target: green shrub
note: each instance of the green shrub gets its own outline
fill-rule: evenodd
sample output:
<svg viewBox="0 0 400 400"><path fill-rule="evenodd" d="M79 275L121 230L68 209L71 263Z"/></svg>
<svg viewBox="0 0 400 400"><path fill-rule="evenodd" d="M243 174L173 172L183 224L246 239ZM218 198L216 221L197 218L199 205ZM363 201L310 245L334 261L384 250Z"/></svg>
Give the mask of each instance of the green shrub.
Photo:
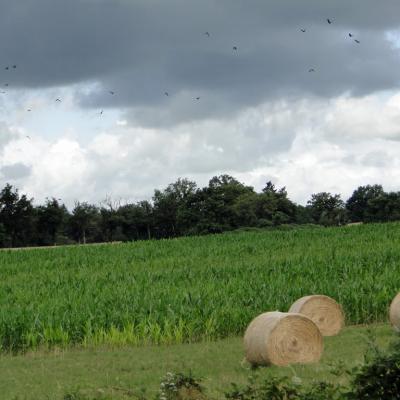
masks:
<svg viewBox="0 0 400 400"><path fill-rule="evenodd" d="M386 353L377 352L375 356L361 367L355 375L352 382L352 392L351 399L369 399L378 400L382 399L387 400L396 399L400 399L400 339L398 339Z"/></svg>
<svg viewBox="0 0 400 400"><path fill-rule="evenodd" d="M279 400L283 399L288 400L297 400L301 398L298 393L298 389L295 384L289 381L289 379L285 377L281 378L271 378L270 380L259 383L256 377L249 377L249 381L247 385L241 388L237 384L232 384L232 391L225 393L226 399L233 400L267 400Z"/></svg>
<svg viewBox="0 0 400 400"><path fill-rule="evenodd" d="M325 382L316 382L310 387L303 391L299 398L303 400L342 400L346 398L347 394L347 389L331 383Z"/></svg>
<svg viewBox="0 0 400 400"><path fill-rule="evenodd" d="M156 400L205 400L206 398L204 394L204 391L200 383L200 380L193 377L191 372L187 375L180 373L167 373L160 385L160 390Z"/></svg>
<svg viewBox="0 0 400 400"><path fill-rule="evenodd" d="M225 394L226 399L233 400L328 400L340 400L344 399L345 394L343 390L340 386L324 382L317 382L307 387L301 385L301 382L296 382L295 378L291 380L286 377L278 378L274 377L260 383L256 377L250 377L247 385L241 388L233 383L231 391Z"/></svg>

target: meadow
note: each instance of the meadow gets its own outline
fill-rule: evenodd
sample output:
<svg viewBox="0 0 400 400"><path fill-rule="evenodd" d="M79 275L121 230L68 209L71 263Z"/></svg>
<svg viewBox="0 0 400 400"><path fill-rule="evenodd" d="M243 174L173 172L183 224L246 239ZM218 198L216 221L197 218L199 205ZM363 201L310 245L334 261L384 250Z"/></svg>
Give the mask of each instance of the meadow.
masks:
<svg viewBox="0 0 400 400"><path fill-rule="evenodd" d="M304 387L316 381L323 381L335 384L348 384L349 377L345 372L363 363L365 353L370 351L371 339L383 352L395 338L393 330L385 323L366 327L346 327L339 336L325 338L324 353L320 362L315 364L262 368L252 371L247 363L243 362L243 351L242 338L238 337L228 338L215 341L186 344L131 347L100 346L86 349L76 348L33 351L26 354L14 355L0 354L0 400L102 400L155 399L159 393L160 383L168 372L180 372L200 378L208 399L226 399L224 393L233 388L232 383L241 386L246 384L249 376L258 376L263 380L284 376L299 381ZM185 397L186 400L199 398Z"/></svg>
<svg viewBox="0 0 400 400"><path fill-rule="evenodd" d="M243 232L201 237L192 237L169 240L138 242L105 246L80 246L0 252L0 344L2 352L13 352L44 347L61 347L77 344L84 347L108 344L115 345L172 344L212 340L241 335L252 318L265 310L287 310L293 301L304 295L320 293L333 297L343 305L347 324L363 324L387 321L388 304L400 288L400 223L392 223L333 228L309 228L255 232Z"/></svg>

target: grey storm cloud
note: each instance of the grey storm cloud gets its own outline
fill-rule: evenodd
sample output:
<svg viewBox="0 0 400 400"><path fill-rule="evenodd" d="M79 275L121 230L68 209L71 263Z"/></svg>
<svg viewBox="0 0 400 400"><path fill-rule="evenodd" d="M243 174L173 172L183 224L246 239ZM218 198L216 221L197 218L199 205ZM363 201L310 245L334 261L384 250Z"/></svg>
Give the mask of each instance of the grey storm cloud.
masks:
<svg viewBox="0 0 400 400"><path fill-rule="evenodd" d="M0 53L4 64L0 70L0 80L20 89L39 88L87 83L97 84L92 91L77 90L76 97L81 107L92 108L114 107L125 109L127 118L142 125L167 126L186 121L225 117L240 110L272 99L315 96L330 98L346 92L359 96L396 87L400 84L400 54L386 39L385 32L400 28L400 1L386 0L384 6L375 0L339 0L328 2L317 0L201 0L107 0L1 0L0 12ZM347 35L351 32L360 41L360 45ZM16 64L16 69L5 70L6 66ZM326 18L332 19L332 24L327 23Z"/></svg>

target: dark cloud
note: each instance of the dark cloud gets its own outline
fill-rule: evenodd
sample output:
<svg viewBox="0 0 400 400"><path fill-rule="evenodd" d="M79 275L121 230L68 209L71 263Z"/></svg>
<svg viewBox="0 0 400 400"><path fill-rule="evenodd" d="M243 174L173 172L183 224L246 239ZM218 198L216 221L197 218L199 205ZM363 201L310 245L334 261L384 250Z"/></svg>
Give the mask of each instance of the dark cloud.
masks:
<svg viewBox="0 0 400 400"><path fill-rule="evenodd" d="M172 125L187 120L224 117L250 106L275 98L318 96L332 97L347 91L355 96L398 87L400 80L400 56L385 39L385 31L400 28L400 1L387 0L383 6L374 0L338 0L330 3L317 0L240 0L233 2L229 0L172 0L167 2L163 0L2 0L0 7L0 52L5 65L17 64L17 70L0 70L0 80L9 82L12 87L37 88L87 82L98 83L97 88L88 94L77 92L77 98L82 107L118 107L126 109L128 119L144 125ZM358 44L347 35L352 33L362 42ZM327 24L326 17L333 19L333 24ZM300 28L306 28L306 33L300 32ZM115 91L115 95L110 95L109 90ZM316 72L307 72L313 67ZM210 37L203 34L210 31Z"/></svg>

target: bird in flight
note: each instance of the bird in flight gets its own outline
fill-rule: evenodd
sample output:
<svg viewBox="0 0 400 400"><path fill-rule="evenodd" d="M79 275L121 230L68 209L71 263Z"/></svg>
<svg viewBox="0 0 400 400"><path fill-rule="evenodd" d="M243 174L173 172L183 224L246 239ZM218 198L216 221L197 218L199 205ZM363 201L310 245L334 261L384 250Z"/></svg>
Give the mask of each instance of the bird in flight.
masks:
<svg viewBox="0 0 400 400"><path fill-rule="evenodd" d="M30 140L31 138L31 137L27 135L26 138Z"/></svg>
<svg viewBox="0 0 400 400"><path fill-rule="evenodd" d="M163 93L166 95L164 96L167 96L168 98L169 94L168 92Z"/></svg>
<svg viewBox="0 0 400 400"><path fill-rule="evenodd" d="M3 86L8 87L10 85L7 83Z"/></svg>
<svg viewBox="0 0 400 400"><path fill-rule="evenodd" d="M101 110L100 115L102 115L103 114L103 110Z"/></svg>
<svg viewBox="0 0 400 400"><path fill-rule="evenodd" d="M304 33L306 32L306 29L302 28L299 30Z"/></svg>
<svg viewBox="0 0 400 400"><path fill-rule="evenodd" d="M200 97L196 97L196 100L200 100Z"/></svg>
<svg viewBox="0 0 400 400"><path fill-rule="evenodd" d="M110 94L113 95L116 93L113 91L109 91Z"/></svg>
<svg viewBox="0 0 400 400"><path fill-rule="evenodd" d="M9 70L9 66L7 66L6 65L5 70Z"/></svg>
<svg viewBox="0 0 400 400"><path fill-rule="evenodd" d="M358 44L360 44L360 41L358 39L354 39L354 41Z"/></svg>
<svg viewBox="0 0 400 400"><path fill-rule="evenodd" d="M332 20L328 18L327 19L328 24L332 24Z"/></svg>
<svg viewBox="0 0 400 400"><path fill-rule="evenodd" d="M238 50L237 46L233 46L233 50L236 51Z"/></svg>
<svg viewBox="0 0 400 400"><path fill-rule="evenodd" d="M15 65L13 65L12 68L15 69L18 67Z"/></svg>
<svg viewBox="0 0 400 400"><path fill-rule="evenodd" d="M54 101L58 102L61 102L61 99L58 98Z"/></svg>
<svg viewBox="0 0 400 400"><path fill-rule="evenodd" d="M207 36L210 37L210 33L208 31L203 34Z"/></svg>
<svg viewBox="0 0 400 400"><path fill-rule="evenodd" d="M308 72L315 72L315 69L314 68L310 68Z"/></svg>
<svg viewBox="0 0 400 400"><path fill-rule="evenodd" d="M29 112L33 111L31 109L27 109L28 113Z"/></svg>
<svg viewBox="0 0 400 400"><path fill-rule="evenodd" d="M351 33L349 33L349 37L353 37L353 34Z"/></svg>

